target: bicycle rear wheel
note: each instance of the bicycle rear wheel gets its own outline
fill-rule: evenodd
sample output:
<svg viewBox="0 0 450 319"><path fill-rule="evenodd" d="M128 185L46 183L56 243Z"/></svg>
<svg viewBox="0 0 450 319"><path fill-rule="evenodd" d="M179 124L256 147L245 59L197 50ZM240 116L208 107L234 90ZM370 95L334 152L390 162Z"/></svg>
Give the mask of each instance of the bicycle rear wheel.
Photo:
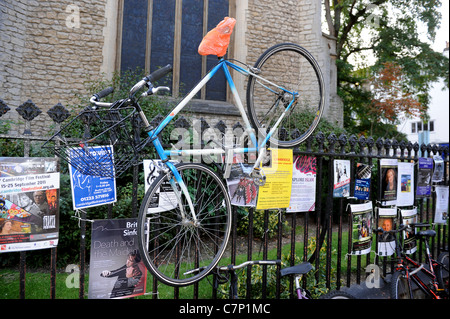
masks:
<svg viewBox="0 0 450 319"><path fill-rule="evenodd" d="M295 103L291 105L284 117L278 125L278 132L271 137L270 141L281 147L294 147L306 140L313 132L317 126L323 113L324 103L324 83L322 74L318 64L312 55L304 48L295 44L283 43L272 47L262 54L255 64L259 76L270 81L270 84L255 76L249 76L247 91L247 105L249 117L255 129L265 136L288 107L293 97L282 88L298 95Z"/></svg>
<svg viewBox="0 0 450 319"><path fill-rule="evenodd" d="M392 300L393 299L411 299L411 290L410 283L406 277L406 275L405 271L395 271L392 276L390 290Z"/></svg>
<svg viewBox="0 0 450 319"><path fill-rule="evenodd" d="M170 183L172 177L171 173L159 176L151 186L146 193L139 212L138 223L138 234L140 251L147 269L160 281L171 286L185 286L195 283L210 273L220 260L226 248L230 233L231 225L231 204L224 184L219 176L207 166L193 163L185 163L176 166L186 185L196 214L196 219L192 218L191 211L184 193L178 192L181 196L176 196ZM195 269L200 269L188 275L187 272ZM176 188L180 189L179 184L175 182Z"/></svg>

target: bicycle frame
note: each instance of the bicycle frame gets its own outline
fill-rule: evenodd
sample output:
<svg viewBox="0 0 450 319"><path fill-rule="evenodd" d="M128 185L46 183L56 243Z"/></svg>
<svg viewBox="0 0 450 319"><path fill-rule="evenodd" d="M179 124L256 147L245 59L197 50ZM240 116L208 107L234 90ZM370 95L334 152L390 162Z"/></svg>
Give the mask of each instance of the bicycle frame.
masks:
<svg viewBox="0 0 450 319"><path fill-rule="evenodd" d="M409 266L404 264L402 258L400 261L396 269L397 270L405 270L406 278L411 284L411 280L425 293L435 299L441 298L434 292L438 290L438 285L436 279L437 278L434 269L438 264L431 256L428 244L425 239L426 247L426 256L428 263L430 266L430 271L426 268L406 255L402 255L402 256L406 262L411 264L415 268L417 268L410 272ZM431 279L434 290L429 288L427 284L418 276L418 273L422 273ZM410 283L409 287L410 289L410 297L413 297L412 287Z"/></svg>
<svg viewBox="0 0 450 319"><path fill-rule="evenodd" d="M252 171L258 168L264 155L263 149L273 134L296 100L298 93L290 91L265 79L264 78L225 59L221 59L217 65L206 74L206 75L179 103L165 118L157 127L148 132L148 134L160 158L167 166L172 173L176 181L180 186L183 193L188 195L187 189L181 177L174 164L168 161L168 157L173 156L212 154L225 154L226 150L222 148L220 149L211 149L203 150L199 149L189 150L165 150L157 137L163 130L188 103L208 82L219 70L223 70L228 84L230 88L241 116L244 122L246 131L249 133L250 140L254 146L253 148L241 148L231 149L235 153L240 153L259 152L258 156L253 166ZM255 77L269 85L285 92L291 95L292 99L289 104L260 144L258 143L255 132L251 126L234 82L230 73L230 68L244 75ZM195 211L192 204L190 197L186 196L194 221L196 221ZM172 186L177 196L181 196L175 186L175 181L171 180ZM185 218L185 212L181 206L182 217ZM275 93L271 88L265 85L265 88Z"/></svg>
<svg viewBox="0 0 450 319"><path fill-rule="evenodd" d="M403 252L400 248L398 241L397 234L395 234L396 248L396 253L399 258L396 268L396 271L405 271L406 279L409 284L409 294L411 299L413 299L413 293L412 288L411 281L415 283L423 292L434 299L441 299L436 293L438 290L437 277L434 270L439 263L431 257L429 246L427 239L421 239L424 241L426 250L426 258L429 265L430 269L425 268L424 265L417 262L405 254ZM429 288L427 284L419 277L418 273L424 274L431 279L432 285L434 289ZM412 265L415 269L411 271L408 263Z"/></svg>

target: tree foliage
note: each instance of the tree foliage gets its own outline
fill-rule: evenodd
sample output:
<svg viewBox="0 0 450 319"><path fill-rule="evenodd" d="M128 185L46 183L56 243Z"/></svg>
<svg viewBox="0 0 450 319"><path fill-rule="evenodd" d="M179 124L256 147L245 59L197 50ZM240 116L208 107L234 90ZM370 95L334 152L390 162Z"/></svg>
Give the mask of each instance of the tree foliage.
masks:
<svg viewBox="0 0 450 319"><path fill-rule="evenodd" d="M441 5L441 0L324 0L325 16L330 35L336 37L336 43L338 75L338 92L344 103L344 127L352 133L380 131L381 127L388 125L394 127L402 110L407 117L419 112L424 119L430 101L429 90L432 84L440 79L444 79L446 86L449 87L449 60L442 53L434 51L430 45L440 24L441 15L438 9ZM396 77L396 81L384 82L380 79L389 75ZM379 115L378 121L368 115ZM420 33L421 28L425 30L425 34Z"/></svg>

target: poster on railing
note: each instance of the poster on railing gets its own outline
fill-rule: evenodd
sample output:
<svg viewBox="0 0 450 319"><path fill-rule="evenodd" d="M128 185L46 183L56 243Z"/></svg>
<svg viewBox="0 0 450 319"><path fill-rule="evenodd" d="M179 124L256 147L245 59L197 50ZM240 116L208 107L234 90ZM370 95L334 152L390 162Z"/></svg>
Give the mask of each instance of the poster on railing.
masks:
<svg viewBox="0 0 450 319"><path fill-rule="evenodd" d="M436 193L436 206L434 223L439 224L447 224L448 220L448 215L449 193L449 186L437 186L435 187Z"/></svg>
<svg viewBox="0 0 450 319"><path fill-rule="evenodd" d="M385 232L390 231L396 228L397 220L397 208L377 208L378 214L378 227L384 230ZM378 256L391 256L395 251L396 246L394 234L380 232L377 234L378 238Z"/></svg>
<svg viewBox="0 0 450 319"><path fill-rule="evenodd" d="M431 180L433 165L433 158L422 158L422 157L418 159L418 170L417 187L416 196L420 198L423 197L429 197L431 194Z"/></svg>
<svg viewBox="0 0 450 319"><path fill-rule="evenodd" d="M115 178L90 175L85 175L71 165L69 165L69 170L72 193L73 209L75 210L113 203L117 201L116 186L116 182ZM93 158L100 157L106 146L96 146L87 148ZM104 165L113 167L112 163L101 163Z"/></svg>
<svg viewBox="0 0 450 319"><path fill-rule="evenodd" d="M433 156L434 164L434 168L432 178L432 182L437 183L437 182L441 182L443 181L444 169L444 162L441 156L439 155L435 155Z"/></svg>
<svg viewBox="0 0 450 319"><path fill-rule="evenodd" d="M248 177L253 167L253 164L248 164L244 162L244 154L234 154L233 161L228 178L226 179L228 191L230 196L231 204L236 206L251 207L256 207L259 186L255 184L253 179Z"/></svg>
<svg viewBox="0 0 450 319"><path fill-rule="evenodd" d="M57 169L57 158L34 158L2 157L0 161L0 253L33 250L56 247L58 243L59 232L59 198L60 174Z"/></svg>
<svg viewBox="0 0 450 319"><path fill-rule="evenodd" d="M164 181L159 188L155 191L149 207L148 209L148 213L154 213L171 210L176 207L178 202L169 181ZM163 169L167 169L166 165L160 160L154 160L144 160L143 163L144 167L145 187L146 193L152 183L159 177L160 173ZM170 161L174 164L178 163L178 161Z"/></svg>
<svg viewBox="0 0 450 319"><path fill-rule="evenodd" d="M350 165L350 160L334 160L333 166L334 168L334 182L333 197L337 198L342 197L350 197L350 174L351 170Z"/></svg>
<svg viewBox="0 0 450 319"><path fill-rule="evenodd" d="M361 163L357 163L355 175L355 184L354 195L357 199L368 200L370 196L371 183L371 179L372 165L365 164Z"/></svg>
<svg viewBox="0 0 450 319"><path fill-rule="evenodd" d="M408 226L405 231L403 231L403 249L406 254L413 254L417 249L417 243L415 233L415 228L407 225L410 225L417 222L417 207L412 209L401 209L400 214L402 218L402 222L401 223Z"/></svg>
<svg viewBox="0 0 450 319"><path fill-rule="evenodd" d="M410 162L398 162L398 172L399 182L397 185L397 201L396 205L400 207L407 206L412 206L414 203L414 164Z"/></svg>
<svg viewBox="0 0 450 319"><path fill-rule="evenodd" d="M398 163L397 159L380 159L381 173L381 200L383 205L396 205L397 195L397 191L398 185L397 187L398 177Z"/></svg>
<svg viewBox="0 0 450 319"><path fill-rule="evenodd" d="M125 219L94 220L92 227L88 297L90 299L116 299L127 298L145 294L146 285L147 271L142 261L138 246L137 229L137 220L133 218Z"/></svg>
<svg viewBox="0 0 450 319"><path fill-rule="evenodd" d="M258 194L256 209L266 209L287 208L289 205L291 196L293 161L293 153L292 149L280 149L272 148L270 151L271 155L269 163L262 165L262 169L266 177L266 181L264 185L259 187Z"/></svg>
<svg viewBox="0 0 450 319"><path fill-rule="evenodd" d="M291 196L289 206L286 210L286 212L300 212L315 211L316 182L316 157L301 155L296 157L293 164L292 181Z"/></svg>
<svg viewBox="0 0 450 319"><path fill-rule="evenodd" d="M372 229L373 211L372 202L371 201L361 204L354 204L350 205L351 214L352 222L352 247L351 254L356 255L361 255L370 253L371 249L372 239Z"/></svg>

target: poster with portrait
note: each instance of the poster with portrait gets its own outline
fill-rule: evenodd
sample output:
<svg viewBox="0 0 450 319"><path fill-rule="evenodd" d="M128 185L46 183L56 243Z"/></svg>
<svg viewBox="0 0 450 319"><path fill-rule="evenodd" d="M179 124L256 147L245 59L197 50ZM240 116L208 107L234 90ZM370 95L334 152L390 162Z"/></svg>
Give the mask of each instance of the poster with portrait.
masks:
<svg viewBox="0 0 450 319"><path fill-rule="evenodd" d="M88 299L119 299L133 297L144 294L146 287L147 271L141 257L138 246L137 229L137 220L134 218L122 219L94 220L92 226L91 248L90 259Z"/></svg>
<svg viewBox="0 0 450 319"><path fill-rule="evenodd" d="M354 195L357 199L368 200L370 196L371 178L372 165L365 164L361 163L357 163L355 175L355 184Z"/></svg>
<svg viewBox="0 0 450 319"><path fill-rule="evenodd" d="M316 182L316 157L304 155L295 157L293 165L292 181L291 196L289 206L286 210L286 212L300 212L315 211Z"/></svg>
<svg viewBox="0 0 450 319"><path fill-rule="evenodd" d="M397 159L380 159L381 175L381 182L380 180L381 188L380 186L381 192L381 200L384 205L395 205L397 199L398 167L398 163Z"/></svg>
<svg viewBox="0 0 450 319"><path fill-rule="evenodd" d="M58 243L59 229L59 200L60 174L57 170L57 158L32 158L2 157L0 161L0 253L8 252L33 250L56 247Z"/></svg>
<svg viewBox="0 0 450 319"><path fill-rule="evenodd" d="M398 171L399 183L397 183L397 206L412 206L414 203L414 164L410 162L398 162Z"/></svg>
<svg viewBox="0 0 450 319"><path fill-rule="evenodd" d="M384 232L390 231L396 228L397 220L397 208L377 208L378 214L378 228L382 228ZM392 255L395 251L396 244L395 243L395 234L389 233L379 232L377 236L378 236L378 256L388 256Z"/></svg>
<svg viewBox="0 0 450 319"><path fill-rule="evenodd" d="M431 180L433 165L433 158L422 158L422 157L418 159L418 169L417 188L416 195L418 198L427 197L431 196Z"/></svg>
<svg viewBox="0 0 450 319"><path fill-rule="evenodd" d="M356 255L361 255L370 253L371 249L372 239L372 232L373 212L372 201L366 203L360 204L353 204L349 205L350 207L352 222L352 249L351 254Z"/></svg>
<svg viewBox="0 0 450 319"><path fill-rule="evenodd" d="M334 180L333 197L337 198L342 197L350 197L350 175L351 171L350 164L350 160L334 160L333 164L334 172Z"/></svg>
<svg viewBox="0 0 450 319"><path fill-rule="evenodd" d="M411 227L410 225L418 222L417 211L417 207L412 209L400 209L400 213L402 220L402 224L408 226L404 232L403 230L403 249L406 254L413 254L417 249L417 242L415 234L415 227Z"/></svg>

